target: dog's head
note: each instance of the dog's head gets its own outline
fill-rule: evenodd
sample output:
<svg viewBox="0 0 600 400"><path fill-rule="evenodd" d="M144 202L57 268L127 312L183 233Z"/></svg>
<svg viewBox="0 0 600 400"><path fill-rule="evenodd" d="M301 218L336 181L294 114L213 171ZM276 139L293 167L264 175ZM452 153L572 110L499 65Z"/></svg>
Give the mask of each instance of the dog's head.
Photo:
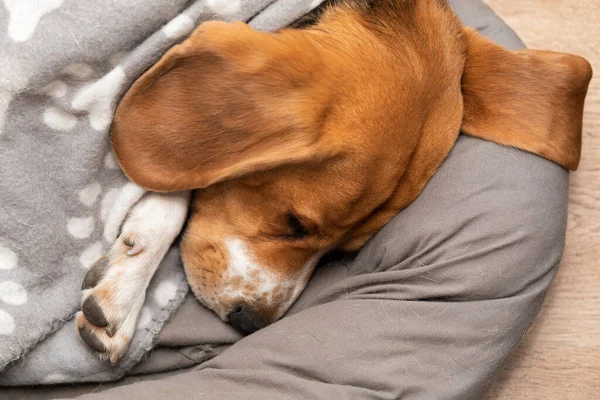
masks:
<svg viewBox="0 0 600 400"><path fill-rule="evenodd" d="M320 256L332 249L356 250L401 209L414 201L452 146L461 127L470 134L533 152L574 169L579 158L581 115L590 66L578 57L546 52L508 52L462 27L449 8L438 2L393 2L380 8L338 7L327 12L316 27L302 30L288 29L273 33L260 33L241 23L208 22L201 25L188 40L174 47L133 85L118 107L112 130L112 140L119 163L131 180L153 191L196 190L188 225L182 241L182 255L190 286L200 301L244 331L253 331L279 318L304 288Z"/></svg>

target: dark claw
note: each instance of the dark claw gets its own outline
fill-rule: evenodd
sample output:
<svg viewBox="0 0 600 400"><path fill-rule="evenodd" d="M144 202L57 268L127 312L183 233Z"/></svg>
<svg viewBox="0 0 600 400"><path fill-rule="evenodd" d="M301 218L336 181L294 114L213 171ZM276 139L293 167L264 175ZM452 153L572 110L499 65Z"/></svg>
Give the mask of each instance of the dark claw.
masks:
<svg viewBox="0 0 600 400"><path fill-rule="evenodd" d="M81 289L83 290L95 287L104 276L109 267L109 263L107 257L103 257L96 262L90 269L85 276L82 285Z"/></svg>
<svg viewBox="0 0 600 400"><path fill-rule="evenodd" d="M105 329L105 333L108 334L106 335L112 338L114 336L115 332L112 327L108 327L108 325Z"/></svg>
<svg viewBox="0 0 600 400"><path fill-rule="evenodd" d="M88 327L85 325L79 328L79 332L80 336L85 343L92 349L98 352L105 352L106 348L100 340L92 333Z"/></svg>
<svg viewBox="0 0 600 400"><path fill-rule="evenodd" d="M127 237L123 239L123 241L124 245L130 248L131 248L135 246L135 242L132 238L128 237Z"/></svg>
<svg viewBox="0 0 600 400"><path fill-rule="evenodd" d="M108 325L108 322L94 295L90 295L84 302L82 306L82 311L84 315L88 321L96 326L100 327L104 327Z"/></svg>

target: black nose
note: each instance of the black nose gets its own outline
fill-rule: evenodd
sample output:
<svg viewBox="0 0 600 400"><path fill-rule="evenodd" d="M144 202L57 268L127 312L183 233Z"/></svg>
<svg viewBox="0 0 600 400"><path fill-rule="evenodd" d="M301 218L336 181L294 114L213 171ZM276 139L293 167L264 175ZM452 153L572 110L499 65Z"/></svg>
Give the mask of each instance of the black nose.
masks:
<svg viewBox="0 0 600 400"><path fill-rule="evenodd" d="M254 312L250 310L247 306L243 305L238 305L228 316L228 320L231 325L236 329L241 332L245 334L250 334L262 328L268 324L262 318Z"/></svg>

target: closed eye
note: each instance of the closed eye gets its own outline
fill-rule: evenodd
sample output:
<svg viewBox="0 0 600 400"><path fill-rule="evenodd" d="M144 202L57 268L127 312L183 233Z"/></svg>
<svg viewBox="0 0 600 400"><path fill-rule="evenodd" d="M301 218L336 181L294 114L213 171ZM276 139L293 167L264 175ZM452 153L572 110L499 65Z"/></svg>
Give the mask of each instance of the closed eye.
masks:
<svg viewBox="0 0 600 400"><path fill-rule="evenodd" d="M284 236L289 239L301 239L307 236L309 233L308 229L303 225L301 221L296 214L290 211L286 215L288 228L288 232Z"/></svg>

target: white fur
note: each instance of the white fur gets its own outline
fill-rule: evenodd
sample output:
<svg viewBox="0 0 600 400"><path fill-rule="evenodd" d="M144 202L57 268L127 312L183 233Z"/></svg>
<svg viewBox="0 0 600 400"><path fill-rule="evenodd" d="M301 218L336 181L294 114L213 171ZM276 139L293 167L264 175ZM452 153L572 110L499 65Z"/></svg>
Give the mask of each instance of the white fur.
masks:
<svg viewBox="0 0 600 400"><path fill-rule="evenodd" d="M4 0L4 4L10 15L8 25L8 34L11 39L17 42L23 42L31 38L39 21L43 15L48 13L60 7L65 0Z"/></svg>
<svg viewBox="0 0 600 400"><path fill-rule="evenodd" d="M228 252L228 256L229 262L224 281L241 280L242 284L254 285L258 286L255 292L246 294L236 289L230 285L224 285L223 292L224 296L232 295L236 297L248 298L249 299L259 297L265 293L272 294L274 290L284 284L279 276L265 268L259 265L254 261L245 244L240 238L230 238L225 240L225 246Z"/></svg>
<svg viewBox="0 0 600 400"><path fill-rule="evenodd" d="M91 126L96 130L101 131L107 129L111 122L113 113L115 98L121 89L125 81L126 75L122 67L117 66L102 78L95 82L81 89L75 96L72 102L72 107L78 110L87 110Z"/></svg>
<svg viewBox="0 0 600 400"><path fill-rule="evenodd" d="M267 302L275 301L274 294L279 293L276 316L280 317L298 297L304 288L313 270L323 253L316 254L310 258L295 277L283 277L256 263L251 253L241 238L229 238L224 240L229 262L223 278L222 287L216 300L218 302L220 297L224 300L233 301L239 300L252 302L254 300L265 296ZM214 309L222 318L226 318L226 314L231 310L221 310L218 304L212 304ZM245 288L252 287L252 292ZM275 304L267 304L268 307Z"/></svg>
<svg viewBox="0 0 600 400"><path fill-rule="evenodd" d="M106 222L103 235L105 240L110 243L114 242L116 240L120 227L131 208L139 201L146 192L146 190L131 182L124 185L110 206L110 210L106 216ZM104 210L105 203L102 204L101 214L104 214ZM151 220L151 213L149 217Z"/></svg>
<svg viewBox="0 0 600 400"><path fill-rule="evenodd" d="M111 294L110 299L98 297L99 304L110 325L112 330L116 332L112 338L103 331L95 330L96 336L107 348L107 356L114 364L126 350L132 337L145 300L147 287L157 268L164 258L179 257L177 252L167 253L174 240L179 234L185 221L190 196L189 192L182 192L163 194L147 192L137 201L117 202L116 207L132 206L123 225L121 234L108 253L109 268L99 285L83 291L83 301L97 290L108 289ZM155 294L155 299L164 306L177 288L172 282L162 282ZM131 185L129 191L121 190L126 194L119 199L133 200L143 189ZM138 253L129 256L127 242L132 242L142 250ZM78 325L86 323L83 315L78 314Z"/></svg>
<svg viewBox="0 0 600 400"><path fill-rule="evenodd" d="M170 39L178 39L190 33L194 27L194 22L188 15L182 14L173 19L162 28L163 33Z"/></svg>
<svg viewBox="0 0 600 400"><path fill-rule="evenodd" d="M65 111L55 107L49 107L44 110L43 115L43 120L46 125L55 130L70 131L76 126L77 122L77 118L73 115Z"/></svg>
<svg viewBox="0 0 600 400"><path fill-rule="evenodd" d="M0 270L9 270L15 268L17 265L18 257L16 253L7 247L0 244Z"/></svg>

